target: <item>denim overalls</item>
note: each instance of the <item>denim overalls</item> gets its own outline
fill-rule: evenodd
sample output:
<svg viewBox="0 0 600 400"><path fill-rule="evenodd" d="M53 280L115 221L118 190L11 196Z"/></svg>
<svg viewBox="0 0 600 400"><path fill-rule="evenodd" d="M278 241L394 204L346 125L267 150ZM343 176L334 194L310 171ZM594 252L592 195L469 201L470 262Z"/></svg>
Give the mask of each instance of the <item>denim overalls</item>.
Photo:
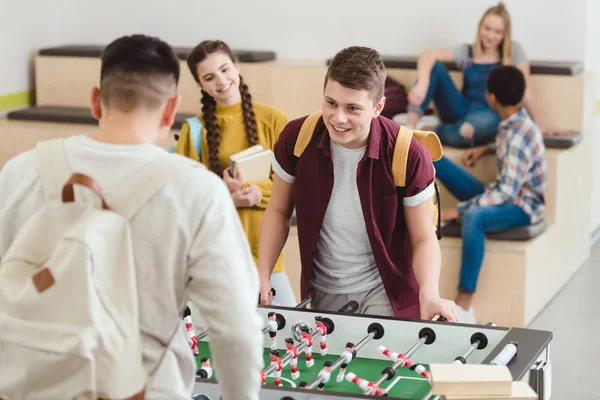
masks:
<svg viewBox="0 0 600 400"><path fill-rule="evenodd" d="M457 88L444 64L438 60L431 69L429 88L424 100L420 107L409 106L408 109L417 112L422 116L432 99L442 123L434 129L442 143L451 146L465 148L489 143L494 141L500 121L499 115L494 111L490 109L485 97L486 89L486 83L489 72L494 68L501 65L501 62L490 64L475 64L471 60L463 72L464 83L462 92ZM475 129L475 133L472 139L468 139L461 135L460 129L464 122L470 123ZM472 58L472 49L469 45L469 57Z"/></svg>

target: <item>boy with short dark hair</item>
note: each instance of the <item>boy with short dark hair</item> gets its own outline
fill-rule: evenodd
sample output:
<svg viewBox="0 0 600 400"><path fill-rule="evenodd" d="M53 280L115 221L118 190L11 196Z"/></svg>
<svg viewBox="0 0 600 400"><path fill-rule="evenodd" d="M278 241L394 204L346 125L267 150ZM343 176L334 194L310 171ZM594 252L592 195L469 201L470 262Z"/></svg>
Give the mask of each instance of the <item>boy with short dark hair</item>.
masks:
<svg viewBox="0 0 600 400"><path fill-rule="evenodd" d="M522 101L526 84L522 71L512 66L501 66L491 71L488 77L486 98L492 109L499 113L502 119L496 140L493 144L469 149L463 155L463 163L468 167L472 166L476 160L489 153L495 152L497 160L496 182L487 187L461 167L444 157L435 163L438 178L460 202L456 208L442 210L441 219L447 221L462 218L462 264L456 302L460 320L466 323L476 323L473 309L471 305L484 255L485 233L525 226L537 222L543 218L546 190L546 166L544 142L541 132L522 105Z"/></svg>
<svg viewBox="0 0 600 400"><path fill-rule="evenodd" d="M168 44L156 38L134 35L119 38L107 46L101 57L100 86L91 90L91 113L100 122L94 133L57 140L50 166L42 163L35 149L19 155L8 161L0 173L0 261L5 257L20 229L46 202L49 192L59 192L74 171L86 175L97 183L109 205L128 186L141 187L139 176L153 167L179 165L187 161L191 166L162 186L152 178L141 181L148 187L156 187L156 193L129 219L139 303L139 320L143 367L150 376L145 389L145 398L190 399L195 385L196 362L181 327L181 314L188 300L195 304L208 328L212 356L218 369L224 399L257 399L261 385L260 372L263 366L261 325L262 319L257 312L258 277L250 249L228 190L220 178L199 164L169 153L161 147L173 124L180 100L177 90L180 69L178 58ZM98 198L89 191L77 191L77 201L92 202ZM0 376L9 376L11 366L0 357ZM15 390L24 385L19 379L30 375L26 369L14 382ZM44 395L43 388L39 388L39 397L55 397L56 393ZM0 339L0 354L5 343ZM116 287L120 282L106 282Z"/></svg>

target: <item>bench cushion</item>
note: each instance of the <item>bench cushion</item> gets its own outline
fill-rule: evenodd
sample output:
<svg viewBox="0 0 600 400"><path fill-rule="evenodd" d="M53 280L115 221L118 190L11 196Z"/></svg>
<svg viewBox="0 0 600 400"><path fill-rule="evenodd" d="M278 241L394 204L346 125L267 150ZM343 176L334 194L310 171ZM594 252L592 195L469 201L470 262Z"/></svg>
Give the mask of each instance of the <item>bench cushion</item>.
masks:
<svg viewBox="0 0 600 400"><path fill-rule="evenodd" d="M571 132L570 136L544 136L544 143L546 148L559 148L564 149L569 148L579 143L582 139L582 134L579 132Z"/></svg>
<svg viewBox="0 0 600 400"><path fill-rule="evenodd" d="M10 112L7 115L7 119L31 121L57 122L66 123L93 124L97 124L97 120L94 119L89 108L79 107L40 106L36 106ZM189 114L177 114L172 129L180 129L184 120L195 115Z"/></svg>
<svg viewBox="0 0 600 400"><path fill-rule="evenodd" d="M583 62L573 61L575 62L561 61L540 61L532 60L530 63L530 68L531 74L554 75L576 75L584 71ZM382 56L383 61L386 68L403 69L416 69L418 57L413 56ZM459 71L458 66L452 62L445 62L446 67L451 71ZM326 63L328 66L332 59L328 59Z"/></svg>
<svg viewBox="0 0 600 400"><path fill-rule="evenodd" d="M101 45L65 45L41 49L38 54L42 56L84 57L99 58L105 46ZM248 63L270 61L275 60L276 56L273 51L253 50L232 49L233 53L237 57L239 62L243 62ZM174 51L181 60L185 60L187 56L192 49L191 47L173 47Z"/></svg>
<svg viewBox="0 0 600 400"><path fill-rule="evenodd" d="M542 218L542 220L532 225L495 232L490 232L486 233L486 238L493 240L526 240L537 237L545 231L548 225L546 220ZM452 237L462 237L462 221L456 220L457 221L452 221L442 225L441 231L443 236Z"/></svg>

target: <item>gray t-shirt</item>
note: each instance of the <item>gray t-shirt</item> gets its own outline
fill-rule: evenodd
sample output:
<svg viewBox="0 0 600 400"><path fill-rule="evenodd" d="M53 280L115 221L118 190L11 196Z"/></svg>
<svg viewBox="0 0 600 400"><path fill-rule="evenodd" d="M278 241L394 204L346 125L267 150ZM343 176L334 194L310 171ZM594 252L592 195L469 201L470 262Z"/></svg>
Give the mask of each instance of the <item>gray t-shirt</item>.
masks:
<svg viewBox="0 0 600 400"><path fill-rule="evenodd" d="M317 250L314 258L313 275L310 282L314 288L321 292L331 294L341 294L358 293L370 290L382 284L369 240L356 182L358 163L365 154L366 146L360 149L347 149L331 141L331 149L334 173L334 184L317 243Z"/></svg>
<svg viewBox="0 0 600 400"><path fill-rule="evenodd" d="M451 49L452 53L453 61L460 69L464 70L468 64L472 61L472 57L469 56L469 44L463 44L456 46ZM512 42L513 60L513 64L515 66L527 61L527 57L523 47L521 46L519 42L514 41Z"/></svg>

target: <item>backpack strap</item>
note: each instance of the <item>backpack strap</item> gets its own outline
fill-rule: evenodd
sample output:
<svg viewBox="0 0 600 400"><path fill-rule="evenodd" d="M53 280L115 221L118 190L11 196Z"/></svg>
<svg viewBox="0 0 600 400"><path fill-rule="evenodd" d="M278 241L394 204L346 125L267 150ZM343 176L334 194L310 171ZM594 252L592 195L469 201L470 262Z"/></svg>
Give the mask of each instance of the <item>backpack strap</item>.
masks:
<svg viewBox="0 0 600 400"><path fill-rule="evenodd" d="M310 142L317 124L322 114L321 110L311 114L307 117L303 123L298 137L295 144L294 151L294 156L299 158Z"/></svg>
<svg viewBox="0 0 600 400"><path fill-rule="evenodd" d="M200 120L196 117L192 117L185 120L184 119L184 123L187 122L190 129L190 136L200 160L202 157L201 153L201 149L202 141L201 143L202 129L202 124ZM170 146L165 149L170 153L174 153L176 149L176 146ZM179 134L175 134L175 140L178 141L179 139Z"/></svg>
<svg viewBox="0 0 600 400"><path fill-rule="evenodd" d="M430 154L432 161L438 161L443 156L443 149L438 137L434 132L415 130L413 131L401 125L394 148L392 164L392 170L396 187L405 187L406 183L406 171L408 155L411 141L413 136L423 144ZM434 225L436 229L436 235L438 240L442 238L441 231L441 221L439 191L436 182L434 178L434 195L432 199L432 209Z"/></svg>
<svg viewBox="0 0 600 400"><path fill-rule="evenodd" d="M410 145L413 135L413 131L401 125L395 144L392 162L392 169L395 185L403 188L406 184L406 172L407 162Z"/></svg>
<svg viewBox="0 0 600 400"><path fill-rule="evenodd" d="M404 187L406 184L406 170L408 154L411 140L413 136L419 140L425 147L429 151L432 161L438 161L443 156L443 149L438 137L434 132L415 130L411 130L401 125L396 141L393 155L392 170L396 186Z"/></svg>
<svg viewBox="0 0 600 400"><path fill-rule="evenodd" d="M126 181L121 190L106 200L111 209L125 218L130 219L167 183L182 175L188 169L194 167L204 167L201 163L182 156L170 154L158 158L145 165L130 178Z"/></svg>
<svg viewBox="0 0 600 400"><path fill-rule="evenodd" d="M50 202L56 200L60 200L63 186L71 174L70 170L66 162L64 150L64 138L59 138L50 140L38 142L36 145L36 153L38 168L43 189L44 197L46 202Z"/></svg>
<svg viewBox="0 0 600 400"><path fill-rule="evenodd" d="M201 151L202 145L202 124L198 117L192 117L185 120L188 124L190 129L190 135L197 153L201 161L202 157Z"/></svg>

